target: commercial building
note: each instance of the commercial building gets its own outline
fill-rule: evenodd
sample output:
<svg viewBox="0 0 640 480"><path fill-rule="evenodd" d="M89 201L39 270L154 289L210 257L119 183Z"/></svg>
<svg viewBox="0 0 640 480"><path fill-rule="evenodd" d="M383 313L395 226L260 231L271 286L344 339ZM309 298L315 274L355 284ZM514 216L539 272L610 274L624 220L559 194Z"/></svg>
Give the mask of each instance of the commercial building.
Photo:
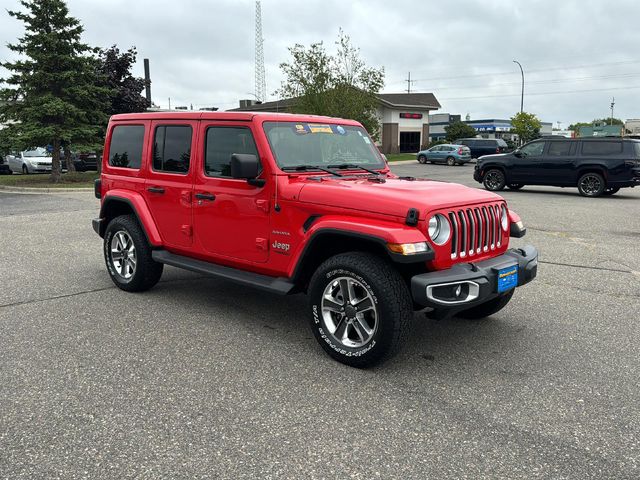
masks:
<svg viewBox="0 0 640 480"><path fill-rule="evenodd" d="M625 123L626 134L633 135L640 135L640 119L628 119Z"/></svg>
<svg viewBox="0 0 640 480"><path fill-rule="evenodd" d="M623 135L624 131L624 127L621 125L615 125L598 124L591 126L580 126L577 133L577 137L619 137Z"/></svg>
<svg viewBox="0 0 640 480"><path fill-rule="evenodd" d="M470 120L463 121L474 128L478 137L490 139L499 138L507 140L515 140L518 136L510 132L512 128L510 119L488 119ZM444 139L446 135L445 127L457 121L461 121L461 116L444 113L430 114L429 122L431 135L430 140L433 141ZM543 136L552 134L552 123L548 122L542 122L542 127L540 133Z"/></svg>
<svg viewBox="0 0 640 480"><path fill-rule="evenodd" d="M378 146L383 153L402 153L407 152L414 153L428 146L430 135L429 112L441 108L440 104L432 93L387 93L376 95L379 102L377 113L380 124L380 137ZM295 99L285 99L276 101L261 103L256 103L251 100L241 100L239 108L232 109L231 111L280 112L287 112L295 103Z"/></svg>

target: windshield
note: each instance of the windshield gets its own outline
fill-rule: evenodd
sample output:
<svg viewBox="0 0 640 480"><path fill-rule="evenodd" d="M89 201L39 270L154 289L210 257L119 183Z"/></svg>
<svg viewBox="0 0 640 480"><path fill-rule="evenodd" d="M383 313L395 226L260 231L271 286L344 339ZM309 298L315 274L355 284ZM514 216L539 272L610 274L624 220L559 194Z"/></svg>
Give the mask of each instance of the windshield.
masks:
<svg viewBox="0 0 640 480"><path fill-rule="evenodd" d="M301 166L327 166L339 164L345 164L363 166L376 169L384 168L385 164L368 134L362 127L343 125L298 122L265 122L264 127L266 134L277 163L281 168Z"/></svg>
<svg viewBox="0 0 640 480"><path fill-rule="evenodd" d="M50 156L50 155L45 148L40 147L33 150L29 150L24 152L23 153L25 157L46 157Z"/></svg>

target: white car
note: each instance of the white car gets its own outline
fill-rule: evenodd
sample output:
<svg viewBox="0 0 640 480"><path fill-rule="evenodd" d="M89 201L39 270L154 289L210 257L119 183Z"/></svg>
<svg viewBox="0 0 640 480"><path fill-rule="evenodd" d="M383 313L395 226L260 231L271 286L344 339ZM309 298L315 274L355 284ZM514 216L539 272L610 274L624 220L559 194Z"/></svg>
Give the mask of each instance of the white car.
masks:
<svg viewBox="0 0 640 480"><path fill-rule="evenodd" d="M52 158L45 148L40 147L35 149L10 154L5 157L5 161L13 172L22 172L23 174L27 174L39 172L51 172L52 166Z"/></svg>

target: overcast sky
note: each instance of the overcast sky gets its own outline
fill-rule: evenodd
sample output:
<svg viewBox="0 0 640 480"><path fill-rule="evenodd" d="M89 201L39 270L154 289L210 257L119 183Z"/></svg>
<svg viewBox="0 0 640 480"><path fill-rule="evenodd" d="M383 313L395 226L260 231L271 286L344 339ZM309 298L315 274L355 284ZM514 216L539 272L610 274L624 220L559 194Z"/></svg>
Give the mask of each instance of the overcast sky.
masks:
<svg viewBox="0 0 640 480"><path fill-rule="evenodd" d="M368 65L386 68L386 92L405 92L408 71L415 80L412 91L434 93L442 105L440 112L470 114L472 118L509 118L520 108L520 70L511 60L520 60L526 74L525 110L537 114L540 120L563 124L609 116L611 97L615 97L615 117L640 119L640 2L629 0L610 2L584 0L542 1L386 1L308 0L304 1L262 0L267 89L271 100L282 79L279 64L288 59L287 46L323 41L332 51L340 27L349 34ZM134 73L143 76L142 58L150 58L153 102L166 107L170 96L172 105L216 106L223 110L235 107L240 98L250 98L254 90L254 1L236 0L68 0L70 12L84 23L86 42L103 48L115 43L123 49L136 45L140 57ZM1 60L13 57L5 45L23 33L22 25L2 11L0 18ZM18 0L2 0L3 8L18 8Z"/></svg>

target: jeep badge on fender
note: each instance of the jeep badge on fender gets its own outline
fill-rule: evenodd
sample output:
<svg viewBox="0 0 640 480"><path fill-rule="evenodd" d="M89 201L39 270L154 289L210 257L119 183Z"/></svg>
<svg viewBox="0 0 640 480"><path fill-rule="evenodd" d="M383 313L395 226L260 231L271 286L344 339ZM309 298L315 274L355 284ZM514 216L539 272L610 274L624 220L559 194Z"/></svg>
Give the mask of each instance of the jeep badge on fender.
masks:
<svg viewBox="0 0 640 480"><path fill-rule="evenodd" d="M509 250L509 237L522 237L526 231L521 220L497 194L455 184L395 176L390 170L363 126L354 121L316 116L242 112L175 112L116 115L109 120L100 179L96 181L95 195L102 200L99 217L93 220L93 228L104 240L104 257L110 278L120 289L133 292L149 289L159 281L165 265L191 270L281 295L299 292L308 293L310 326L321 347L334 359L354 367L367 367L383 361L398 351L408 336L415 308L434 318L455 315L472 319L489 316L504 308L518 288L536 278L537 250L530 246Z"/></svg>

